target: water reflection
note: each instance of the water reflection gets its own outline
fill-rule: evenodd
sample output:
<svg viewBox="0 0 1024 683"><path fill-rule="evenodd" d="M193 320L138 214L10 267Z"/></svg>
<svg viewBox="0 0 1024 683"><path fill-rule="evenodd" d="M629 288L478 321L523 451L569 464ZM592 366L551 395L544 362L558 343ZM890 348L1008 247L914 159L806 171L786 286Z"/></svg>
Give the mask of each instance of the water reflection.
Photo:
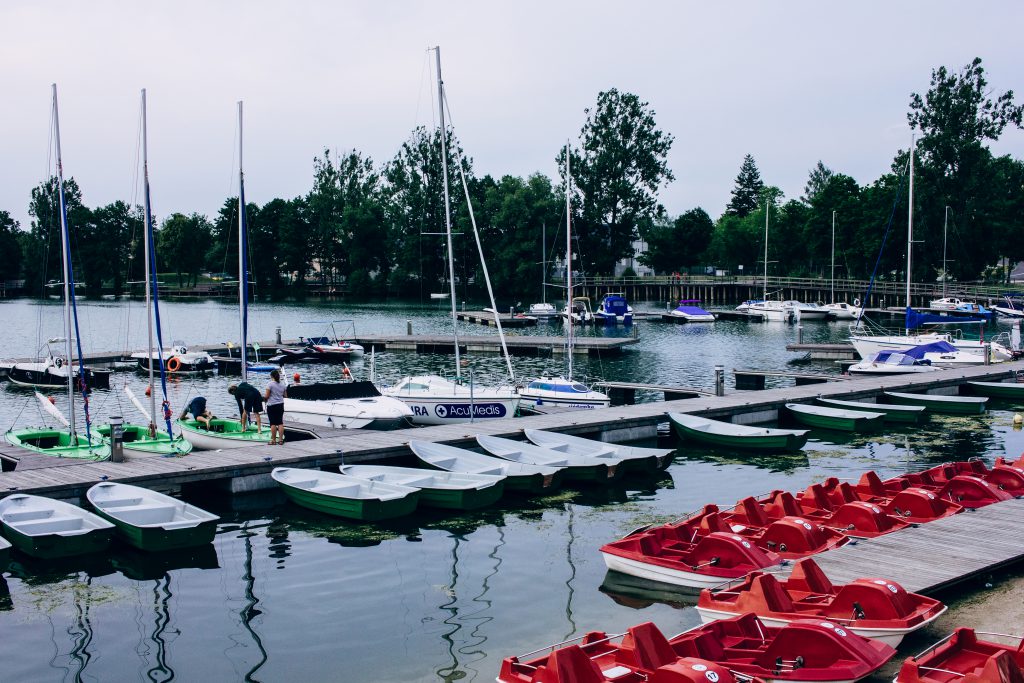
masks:
<svg viewBox="0 0 1024 683"><path fill-rule="evenodd" d="M165 638L170 622L170 612L169 605L172 597L171 586L171 577L166 573L161 577L153 580L153 590L152 597L153 601L154 615L152 631L148 633L150 642L155 646L155 664L145 671L148 680L161 683L167 681L173 680L175 675L173 669L167 664L167 643Z"/></svg>
<svg viewBox="0 0 1024 683"><path fill-rule="evenodd" d="M220 568L215 547L211 543L194 548L157 552L142 552L133 548L121 547L111 554L110 559L112 566L123 574L126 578L137 581L162 580L173 570L192 568L207 570Z"/></svg>
<svg viewBox="0 0 1024 683"><path fill-rule="evenodd" d="M260 655L260 659L246 672L244 679L247 683L256 681L254 675L268 661L268 653L264 646L262 639L255 629L253 623L254 619L263 613L257 608L259 601L255 594L255 577L253 569L253 558L252 537L256 534L247 528L242 533L245 555L243 581L244 579L244 592L246 603L240 613L243 626L252 639Z"/></svg>
<svg viewBox="0 0 1024 683"><path fill-rule="evenodd" d="M617 604L637 610L645 608L657 603L665 604L679 609L695 605L699 596L699 589L689 589L685 587L667 588L665 584L625 574L612 570L608 570L599 589Z"/></svg>

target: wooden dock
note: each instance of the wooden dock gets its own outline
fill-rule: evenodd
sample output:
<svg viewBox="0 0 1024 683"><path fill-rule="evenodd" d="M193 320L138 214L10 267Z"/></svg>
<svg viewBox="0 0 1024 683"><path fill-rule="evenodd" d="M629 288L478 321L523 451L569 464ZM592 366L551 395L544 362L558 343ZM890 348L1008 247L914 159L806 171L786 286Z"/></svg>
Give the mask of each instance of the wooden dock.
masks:
<svg viewBox="0 0 1024 683"><path fill-rule="evenodd" d="M882 577L900 584L908 591L920 593L933 593L975 576L985 575L1024 558L1024 536L1021 532L1024 521L1024 499L1013 499L899 531L816 555L814 559L833 583L839 584L865 577Z"/></svg>
<svg viewBox="0 0 1024 683"><path fill-rule="evenodd" d="M117 480L162 490L205 485L231 492L241 492L273 487L268 474L274 466L320 468L335 466L344 462L372 462L411 457L407 444L413 439L470 447L478 433L519 439L523 428L544 429L615 442L654 437L667 412L674 411L733 421L743 425L777 420L786 402L810 402L821 396L850 400L872 399L883 391L928 391L953 394L966 381L994 381L1012 378L1015 372L1024 369L1024 361L922 374L859 378L831 384L780 388L756 392L732 392L722 395L581 411L563 412L519 418L381 432L360 430L312 430L322 438L299 441L291 439L282 447L254 446L220 451L196 451L185 457L147 459L124 463L94 462L0 472L0 491L18 491L74 500L81 497L90 486L102 480Z"/></svg>
<svg viewBox="0 0 1024 683"><path fill-rule="evenodd" d="M764 390L766 385L765 381L767 377L777 377L793 379L796 386L839 381L849 381L852 377L844 375L801 373L737 369L733 369L737 390Z"/></svg>
<svg viewBox="0 0 1024 683"><path fill-rule="evenodd" d="M800 343L786 344L786 350L793 352L805 352L808 358L830 360L859 359L859 355L852 344Z"/></svg>
<svg viewBox="0 0 1024 683"><path fill-rule="evenodd" d="M663 394L663 400L669 401L706 396L712 396L713 392L703 389L674 385L664 385L640 383L618 382L596 382L594 386L607 391L614 405L629 404L635 404L636 391L643 391L658 392Z"/></svg>
<svg viewBox="0 0 1024 683"><path fill-rule="evenodd" d="M454 337L450 335L359 335L353 341L363 346L368 353L372 348L381 351L413 351L419 353L454 353ZM505 335L510 355L547 356L566 353L566 339L561 336L517 335ZM597 356L621 353L625 347L637 343L638 339L634 337L613 338L609 337L575 337L573 353ZM501 353L500 338L495 334L483 335L459 335L460 352L476 352Z"/></svg>
<svg viewBox="0 0 1024 683"><path fill-rule="evenodd" d="M515 315L508 313L500 313L499 316L502 328L519 328L535 326L538 324L538 318L526 315ZM497 326L493 312L487 311L466 311L456 313L456 317L460 321L468 322L495 327Z"/></svg>

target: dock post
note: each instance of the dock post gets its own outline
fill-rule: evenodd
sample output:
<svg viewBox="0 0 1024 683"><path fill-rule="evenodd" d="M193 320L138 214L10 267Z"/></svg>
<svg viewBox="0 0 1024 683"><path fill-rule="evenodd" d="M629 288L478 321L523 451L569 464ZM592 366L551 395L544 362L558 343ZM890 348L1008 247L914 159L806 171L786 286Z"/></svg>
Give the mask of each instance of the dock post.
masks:
<svg viewBox="0 0 1024 683"><path fill-rule="evenodd" d="M282 342L282 328L278 325L275 329L275 343L281 346Z"/></svg>
<svg viewBox="0 0 1024 683"><path fill-rule="evenodd" d="M724 378L724 365L714 365L714 381L715 395L720 397L725 395Z"/></svg>
<svg viewBox="0 0 1024 683"><path fill-rule="evenodd" d="M802 337L803 333L803 325L798 323L797 328L797 341L798 345L803 343Z"/></svg>
<svg viewBox="0 0 1024 683"><path fill-rule="evenodd" d="M407 335L411 337L412 335L413 337L413 329L412 322L411 320L407 320Z"/></svg>
<svg viewBox="0 0 1024 683"><path fill-rule="evenodd" d="M109 416L111 448L111 462L121 463L125 461L123 449L123 420L122 416Z"/></svg>
<svg viewBox="0 0 1024 683"><path fill-rule="evenodd" d="M991 342L986 342L983 349L984 355L984 365L988 366L991 364L992 348Z"/></svg>

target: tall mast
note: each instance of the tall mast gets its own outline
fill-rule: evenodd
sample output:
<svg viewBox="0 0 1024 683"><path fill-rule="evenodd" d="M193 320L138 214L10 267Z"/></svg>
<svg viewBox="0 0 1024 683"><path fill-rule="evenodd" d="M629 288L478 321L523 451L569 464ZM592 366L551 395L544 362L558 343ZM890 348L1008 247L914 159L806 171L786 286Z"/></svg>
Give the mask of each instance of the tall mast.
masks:
<svg viewBox="0 0 1024 683"><path fill-rule="evenodd" d="M70 243L65 198L57 96L57 89L56 84L52 84L52 101L56 152L59 208L63 257L62 262L64 302L65 314L65 349L68 375L67 386L69 405L69 428L71 436L76 434L76 419L74 405L74 384L72 338L73 330L70 303L71 297L70 270Z"/></svg>
<svg viewBox="0 0 1024 683"><path fill-rule="evenodd" d="M911 289L912 267L913 222L914 188L914 150L915 146L914 137L912 134L912 141L910 149L909 172L908 213L907 263L906 270L906 306L908 313L911 308ZM911 330L908 325L905 329L907 335L909 335Z"/></svg>
<svg viewBox="0 0 1024 683"><path fill-rule="evenodd" d="M546 222L542 222L542 303L546 303L546 227Z"/></svg>
<svg viewBox="0 0 1024 683"><path fill-rule="evenodd" d="M566 290L567 294L566 321L567 348L568 364L567 379L572 380L573 362L573 321L572 294L571 221L571 192L570 157L570 148L567 140L566 149L566 252Z"/></svg>
<svg viewBox="0 0 1024 683"><path fill-rule="evenodd" d="M834 258L835 248L835 226L836 212L832 211L832 236L831 259L831 296L830 303L835 303L834 285L835 275L835 262Z"/></svg>
<svg viewBox="0 0 1024 683"><path fill-rule="evenodd" d="M450 210L449 183L447 164L446 130L444 108L444 90L441 69L440 46L434 48L436 56L439 114L441 146L441 156L444 197L444 213L447 243L449 274L449 282L454 344L456 377L461 381L461 367L458 334L454 272L454 264Z"/></svg>
<svg viewBox="0 0 1024 683"><path fill-rule="evenodd" d="M148 150L146 90L142 89L142 139L143 161L144 201L145 218L147 225L144 231L145 263L145 293L148 341L148 365L150 413L149 435L155 437L156 429L155 421L156 411L153 358L153 320L151 278L151 255L153 247L151 240L149 226L151 212L148 177Z"/></svg>
<svg viewBox="0 0 1024 683"><path fill-rule="evenodd" d="M764 265L763 296L764 301L768 300L767 289L768 252L768 238L769 216L769 202L766 194L765 203L765 232Z"/></svg>
<svg viewBox="0 0 1024 683"><path fill-rule="evenodd" d="M248 282L246 250L247 230L245 211L243 157L243 103L239 100L238 105L239 153L239 240L238 244L239 252L239 299L241 351L240 358L240 370L242 381L247 381L247 308Z"/></svg>
<svg viewBox="0 0 1024 683"><path fill-rule="evenodd" d="M942 294L942 298L946 298L947 266L947 235L949 207L948 204L945 208L943 240L943 264L942 273L943 277Z"/></svg>

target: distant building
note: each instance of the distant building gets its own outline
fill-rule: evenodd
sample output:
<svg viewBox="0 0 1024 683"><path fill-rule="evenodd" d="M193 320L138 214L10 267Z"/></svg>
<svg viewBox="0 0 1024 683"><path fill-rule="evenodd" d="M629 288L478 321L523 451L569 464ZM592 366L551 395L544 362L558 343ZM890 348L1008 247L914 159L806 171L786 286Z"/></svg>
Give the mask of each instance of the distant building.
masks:
<svg viewBox="0 0 1024 683"><path fill-rule="evenodd" d="M638 276L642 277L653 276L655 273L653 269L643 264L639 261L639 257L647 252L647 244L643 239L639 239L632 242L633 253L633 257L625 258L616 263L614 271L616 277L621 276L627 269L631 269Z"/></svg>
<svg viewBox="0 0 1024 683"><path fill-rule="evenodd" d="M1018 262L1013 268L1010 274L1009 278L1011 282L1024 282L1024 262Z"/></svg>

